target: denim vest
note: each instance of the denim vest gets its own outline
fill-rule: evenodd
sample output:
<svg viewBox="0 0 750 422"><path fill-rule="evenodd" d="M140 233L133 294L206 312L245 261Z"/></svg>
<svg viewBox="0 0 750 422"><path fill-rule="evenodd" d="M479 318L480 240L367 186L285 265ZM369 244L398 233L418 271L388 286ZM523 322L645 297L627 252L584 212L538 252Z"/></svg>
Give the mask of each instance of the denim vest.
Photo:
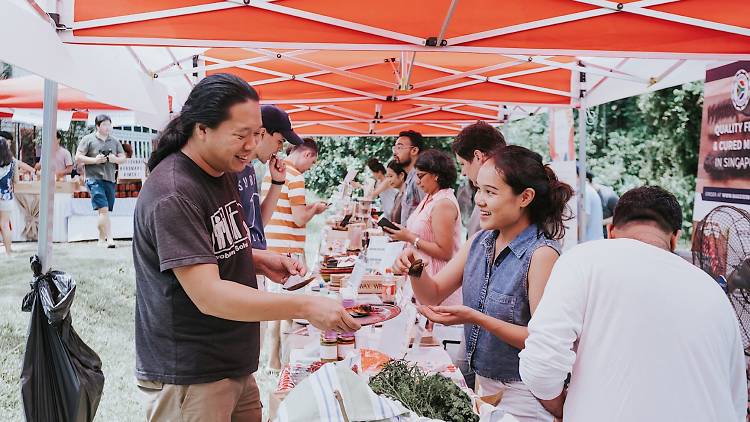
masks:
<svg viewBox="0 0 750 422"><path fill-rule="evenodd" d="M490 316L516 325L527 326L530 319L530 311L527 284L527 277L532 255L539 247L550 246L560 254L560 246L558 242L546 238L536 225L532 224L522 232L493 260L498 231L480 231L471 245L463 276L463 304ZM520 381L518 349L497 338L485 329L473 324L464 324L467 360L477 374L490 379L506 382Z"/></svg>

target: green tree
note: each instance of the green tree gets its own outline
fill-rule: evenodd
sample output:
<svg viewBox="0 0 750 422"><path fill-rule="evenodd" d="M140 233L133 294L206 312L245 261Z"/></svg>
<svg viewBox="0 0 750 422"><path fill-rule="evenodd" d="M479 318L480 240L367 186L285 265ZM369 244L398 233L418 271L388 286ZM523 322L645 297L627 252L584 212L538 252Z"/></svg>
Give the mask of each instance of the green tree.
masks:
<svg viewBox="0 0 750 422"><path fill-rule="evenodd" d="M679 87L662 90L597 106L588 113L587 125L589 134L587 149L588 164L597 182L612 185L620 194L631 188L647 184L659 185L675 194L683 207L684 231L688 237L692 229L692 217L703 99L703 82L693 82Z"/></svg>
<svg viewBox="0 0 750 422"><path fill-rule="evenodd" d="M12 65L2 62L0 62L0 80L5 79L9 79L11 78L13 73L12 70Z"/></svg>
<svg viewBox="0 0 750 422"><path fill-rule="evenodd" d="M320 153L318 159L318 164L306 173L306 184L308 188L314 191L322 198L330 197L341 183L350 167L362 170L365 166L365 162L370 158L376 158L386 165L392 158L392 147L395 142L396 137L321 137L316 139L320 147ZM442 137L438 138L425 138L425 148L436 148L449 151L452 138ZM360 175L360 180L364 176Z"/></svg>

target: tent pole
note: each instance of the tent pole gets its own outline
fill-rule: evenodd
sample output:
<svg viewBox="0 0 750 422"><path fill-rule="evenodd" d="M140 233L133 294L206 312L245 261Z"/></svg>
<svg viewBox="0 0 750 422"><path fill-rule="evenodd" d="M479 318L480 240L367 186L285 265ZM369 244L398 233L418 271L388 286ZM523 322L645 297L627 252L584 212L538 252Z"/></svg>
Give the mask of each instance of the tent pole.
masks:
<svg viewBox="0 0 750 422"><path fill-rule="evenodd" d="M587 170L586 155L587 133L586 119L587 113L585 94L583 87L585 80L585 73L580 73L581 79L580 102L578 119L579 129L578 168L578 219L578 244L585 238L586 216L585 212L586 196L586 174Z"/></svg>
<svg viewBox="0 0 750 422"><path fill-rule="evenodd" d="M56 82L45 79L44 90L42 141L41 164L42 171L41 180L40 212L38 244L37 252L42 264L42 272L46 273L50 269L52 253L52 240L55 182L51 167L52 142L56 135L57 121L58 87Z"/></svg>

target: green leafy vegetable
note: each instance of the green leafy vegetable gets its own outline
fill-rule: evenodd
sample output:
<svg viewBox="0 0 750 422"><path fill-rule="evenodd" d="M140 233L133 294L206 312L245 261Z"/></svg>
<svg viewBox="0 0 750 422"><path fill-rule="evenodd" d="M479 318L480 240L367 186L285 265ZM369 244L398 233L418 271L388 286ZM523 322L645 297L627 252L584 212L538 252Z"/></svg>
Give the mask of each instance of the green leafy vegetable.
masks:
<svg viewBox="0 0 750 422"><path fill-rule="evenodd" d="M375 393L384 395L399 401L406 407L420 416L447 421L465 422L463 421L476 422L480 419L473 411L470 397L452 381L443 375L437 374L428 375L414 364L411 364L404 360L391 360L383 367L382 371L371 379L369 385Z"/></svg>

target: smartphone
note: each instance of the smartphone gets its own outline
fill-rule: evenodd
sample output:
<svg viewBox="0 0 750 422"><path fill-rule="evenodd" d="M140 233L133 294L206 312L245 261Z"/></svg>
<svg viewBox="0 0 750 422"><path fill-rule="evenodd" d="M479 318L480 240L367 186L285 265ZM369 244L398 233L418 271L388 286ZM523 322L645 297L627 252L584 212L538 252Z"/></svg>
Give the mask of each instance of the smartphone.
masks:
<svg viewBox="0 0 750 422"><path fill-rule="evenodd" d="M379 219L377 224L381 227L386 227L390 229L397 231L401 229L398 227L384 216Z"/></svg>
<svg viewBox="0 0 750 422"><path fill-rule="evenodd" d="M340 224L341 227L346 227L352 217L352 214L347 214L343 219Z"/></svg>

